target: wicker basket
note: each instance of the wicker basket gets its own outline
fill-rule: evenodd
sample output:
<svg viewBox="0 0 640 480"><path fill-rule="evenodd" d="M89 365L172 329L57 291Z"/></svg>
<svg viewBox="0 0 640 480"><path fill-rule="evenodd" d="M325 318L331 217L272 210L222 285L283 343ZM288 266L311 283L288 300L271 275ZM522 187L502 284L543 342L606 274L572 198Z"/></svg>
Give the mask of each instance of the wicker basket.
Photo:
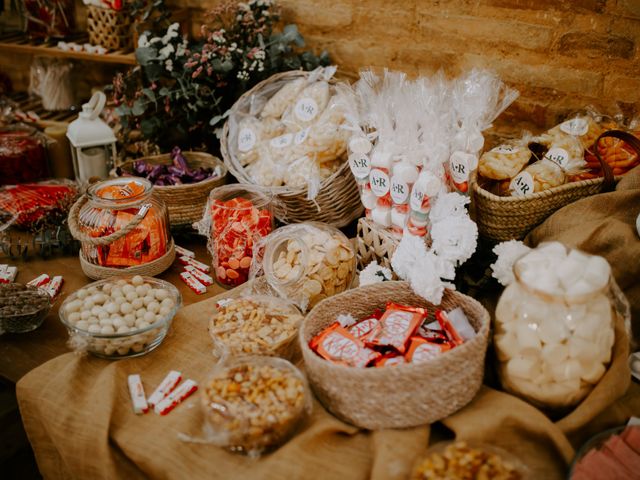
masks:
<svg viewBox="0 0 640 480"><path fill-rule="evenodd" d="M363 211L363 206L361 202L357 185L346 160L339 169L321 183L319 192L313 200L307 200L307 189L284 186L280 187L267 187L276 197L274 204L275 216L284 223L300 223L306 221L316 221L326 223L338 228L346 226L361 215ZM273 75L243 94L233 106L232 111L244 111L250 103L252 98L268 86L276 82L282 82L308 76L309 72L298 70ZM236 160L232 158L228 145L230 140L229 123L225 122L221 143L221 154L231 173L242 183L255 184Z"/></svg>
<svg viewBox="0 0 640 480"><path fill-rule="evenodd" d="M93 6L87 6L87 27L89 38L89 42L94 45L100 45L112 51L125 50L130 50L133 46L132 18L128 11L124 10L117 11L109 8L104 8Z"/></svg>
<svg viewBox="0 0 640 480"><path fill-rule="evenodd" d="M596 147L594 152L601 163L604 177L600 178L568 183L551 189L519 197L502 197L489 192L479 185L476 178L472 179L472 199L476 222L481 235L495 241L504 241L514 239L522 239L535 227L557 210L577 200L596 194L613 190L620 177L614 177L609 165L601 159ZM634 148L640 153L640 141L631 135L622 131L612 130L604 133L596 140L596 145L603 137L611 137L623 140Z"/></svg>
<svg viewBox="0 0 640 480"><path fill-rule="evenodd" d="M196 168L200 167L213 168L220 167L222 173L220 177L210 178L198 183L166 186L154 186L154 192L167 206L169 213L171 227L189 226L195 222L201 220L205 209L209 194L212 189L225 184L227 169L224 163L216 157L207 153L195 152L182 152L190 167ZM143 160L151 164L159 164L170 165L172 162L169 153L155 156L144 157L137 160ZM134 161L127 161L120 166L125 172L132 173Z"/></svg>
<svg viewBox="0 0 640 480"><path fill-rule="evenodd" d="M357 227L356 248L358 267L361 270L372 261L376 261L380 265L391 269L391 259L399 243L399 239L396 238L391 231L379 226L374 222L362 216L358 221Z"/></svg>
<svg viewBox="0 0 640 480"><path fill-rule="evenodd" d="M482 383L486 350L488 342L490 321L489 312L475 300L454 291L446 290L440 307L449 310L456 307L461 307L478 333L474 338L429 362L377 368L359 368L336 365L318 356L309 346L309 341L322 330L334 322L339 314L350 314L357 318L364 318L377 308L384 309L387 301L393 301L414 306L426 306L431 314L434 306L414 293L408 283L393 281L357 288L329 298L319 303L306 317L300 331L301 348L309 381L316 395L325 407L340 419L360 427L369 429L404 428L435 422L452 414L470 402L476 394Z"/></svg>

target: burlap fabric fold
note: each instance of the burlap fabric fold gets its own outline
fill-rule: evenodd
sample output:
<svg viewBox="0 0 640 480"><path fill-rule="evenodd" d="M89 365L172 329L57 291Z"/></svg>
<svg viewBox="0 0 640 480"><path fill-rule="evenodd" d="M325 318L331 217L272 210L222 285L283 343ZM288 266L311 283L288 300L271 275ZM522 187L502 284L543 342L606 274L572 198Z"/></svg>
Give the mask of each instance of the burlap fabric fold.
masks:
<svg viewBox="0 0 640 480"><path fill-rule="evenodd" d="M338 480L357 479L393 480L406 478L418 457L424 453L429 443L444 438L480 439L500 446L519 456L539 478L562 479L577 445L572 446L561 422L554 423L545 414L513 396L484 387L469 405L434 427L425 426L399 430L365 431L339 421L315 402L312 416L293 439L276 451L257 460L230 453L211 445L185 442L179 439L180 432L196 440L202 437L198 393L167 416L161 417L151 413L137 417L132 411L127 388L127 374L140 373L149 394L171 368L182 371L185 377L203 381L214 360L206 327L215 299L210 299L182 309L174 321L173 331L157 350L141 358L113 362L71 353L59 357L32 371L18 383L17 390L23 420L41 472L46 479L127 479L148 478L171 479L334 479ZM640 413L640 388L635 384L620 401L614 399L624 388L618 387L593 413L582 416L587 426L576 420L569 426L573 436L594 423L603 428L620 422L626 416ZM603 382L617 384L617 376L628 378L625 354L616 347L615 359ZM381 402L379 415L395 406Z"/></svg>

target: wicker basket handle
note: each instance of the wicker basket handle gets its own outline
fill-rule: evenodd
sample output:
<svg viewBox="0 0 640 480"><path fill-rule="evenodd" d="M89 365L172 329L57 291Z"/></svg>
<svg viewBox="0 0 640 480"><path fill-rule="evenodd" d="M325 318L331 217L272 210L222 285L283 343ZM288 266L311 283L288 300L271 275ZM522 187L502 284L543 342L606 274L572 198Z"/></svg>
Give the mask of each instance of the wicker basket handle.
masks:
<svg viewBox="0 0 640 480"><path fill-rule="evenodd" d="M632 147L640 157L640 140L627 132L620 130L610 130L601 134L597 139L595 143L595 155L600 163L601 165L604 176L602 187L602 192L609 192L614 190L616 184L613 172L609 164L602 159L598 147L599 143L602 138L609 137L615 138L623 141Z"/></svg>
<svg viewBox="0 0 640 480"><path fill-rule="evenodd" d="M79 227L79 215L81 208L88 200L87 196L83 195L77 200L71 208L69 213L68 222L69 230L73 237L83 243L89 243L98 246L106 246L124 237L138 226L143 220L151 206L150 204L144 204L128 224L115 232L109 235L101 237L92 237L81 231Z"/></svg>

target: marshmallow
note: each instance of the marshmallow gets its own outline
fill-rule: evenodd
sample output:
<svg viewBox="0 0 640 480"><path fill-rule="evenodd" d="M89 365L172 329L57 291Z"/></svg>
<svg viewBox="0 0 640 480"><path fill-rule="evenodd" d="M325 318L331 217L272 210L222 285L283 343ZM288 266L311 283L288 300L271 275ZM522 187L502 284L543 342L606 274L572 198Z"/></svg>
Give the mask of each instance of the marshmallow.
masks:
<svg viewBox="0 0 640 480"><path fill-rule="evenodd" d="M516 356L508 361L506 368L508 374L514 377L526 379L528 380L533 378L538 373L539 365L535 357Z"/></svg>
<svg viewBox="0 0 640 480"><path fill-rule="evenodd" d="M371 156L371 166L381 168L391 169L392 165L392 155L381 147L377 146L373 152Z"/></svg>
<svg viewBox="0 0 640 480"><path fill-rule="evenodd" d="M391 212L391 223L395 226L402 228L405 226L406 221L407 217L407 213L403 212L402 211L392 207Z"/></svg>
<svg viewBox="0 0 640 480"><path fill-rule="evenodd" d="M547 344L555 344L560 343L567 338L568 333L567 328L562 319L549 314L538 326L538 335L541 341Z"/></svg>
<svg viewBox="0 0 640 480"><path fill-rule="evenodd" d="M361 193L361 200L363 204L366 209L372 209L376 207L378 197L369 189L367 188L368 189L364 189Z"/></svg>
<svg viewBox="0 0 640 480"><path fill-rule="evenodd" d="M597 290L602 289L608 284L611 272L611 268L608 262L603 258L599 256L591 256L587 262L584 269L584 279L587 283L591 284L593 288Z"/></svg>
<svg viewBox="0 0 640 480"><path fill-rule="evenodd" d="M402 161L394 165L393 170L393 176L399 181L404 182L409 184L413 184L417 180L419 175L418 168L410 163L408 162Z"/></svg>
<svg viewBox="0 0 640 480"><path fill-rule="evenodd" d="M565 381L579 379L582 372L582 365L576 360L571 358L566 361L554 364L549 364L549 370L551 374L556 382L563 382Z"/></svg>
<svg viewBox="0 0 640 480"><path fill-rule="evenodd" d="M377 205L375 208L371 209L372 213L372 220L376 223L384 227L391 227L391 208L387 207L382 207Z"/></svg>
<svg viewBox="0 0 640 480"><path fill-rule="evenodd" d="M593 361L587 361L581 363L582 372L581 375L581 379L591 384L596 384L602 377L606 371L605 366L601 362Z"/></svg>
<svg viewBox="0 0 640 480"><path fill-rule="evenodd" d="M522 353L537 352L541 350L542 346L537 332L528 325L523 323L519 323L516 328L516 337Z"/></svg>
<svg viewBox="0 0 640 480"><path fill-rule="evenodd" d="M542 351L542 357L547 364L556 364L564 362L568 358L569 354L569 349L567 346L560 344L548 344L543 346Z"/></svg>

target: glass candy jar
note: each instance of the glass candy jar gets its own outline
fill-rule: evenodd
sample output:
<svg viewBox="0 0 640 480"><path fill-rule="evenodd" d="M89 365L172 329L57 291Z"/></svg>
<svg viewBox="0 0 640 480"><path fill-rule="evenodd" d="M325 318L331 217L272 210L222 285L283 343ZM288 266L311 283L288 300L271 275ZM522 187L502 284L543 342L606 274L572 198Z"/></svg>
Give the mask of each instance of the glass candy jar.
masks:
<svg viewBox="0 0 640 480"><path fill-rule="evenodd" d="M323 299L347 290L352 282L356 267L356 256L350 241L341 231L328 225L317 222L306 222L280 228L266 239L262 264L266 281L280 296L293 302L305 312Z"/></svg>
<svg viewBox="0 0 640 480"><path fill-rule="evenodd" d="M153 192L153 187L147 179L124 177L97 183L90 187L87 193L87 201L80 208L75 220L75 205L70 214L70 228L75 237L80 240L83 260L92 265L119 269L144 265L159 259L165 255L171 246L171 240L167 207Z"/></svg>
<svg viewBox="0 0 640 480"><path fill-rule="evenodd" d="M587 396L603 376L611 360L615 337L614 328L616 311L610 292L610 267L602 257L590 256L574 250L557 257L549 257L535 250L516 261L513 267L515 281L506 288L497 304L494 342L499 363L499 374L504 389L540 407L553 409L574 406Z"/></svg>
<svg viewBox="0 0 640 480"><path fill-rule="evenodd" d="M272 199L261 191L255 190L250 186L245 186L238 184L234 184L213 189L210 195L208 207L205 216L210 223L208 235L208 249L212 257L215 278L218 284L225 288L233 288L247 281L253 255L254 245L274 229L274 219L271 204Z"/></svg>

